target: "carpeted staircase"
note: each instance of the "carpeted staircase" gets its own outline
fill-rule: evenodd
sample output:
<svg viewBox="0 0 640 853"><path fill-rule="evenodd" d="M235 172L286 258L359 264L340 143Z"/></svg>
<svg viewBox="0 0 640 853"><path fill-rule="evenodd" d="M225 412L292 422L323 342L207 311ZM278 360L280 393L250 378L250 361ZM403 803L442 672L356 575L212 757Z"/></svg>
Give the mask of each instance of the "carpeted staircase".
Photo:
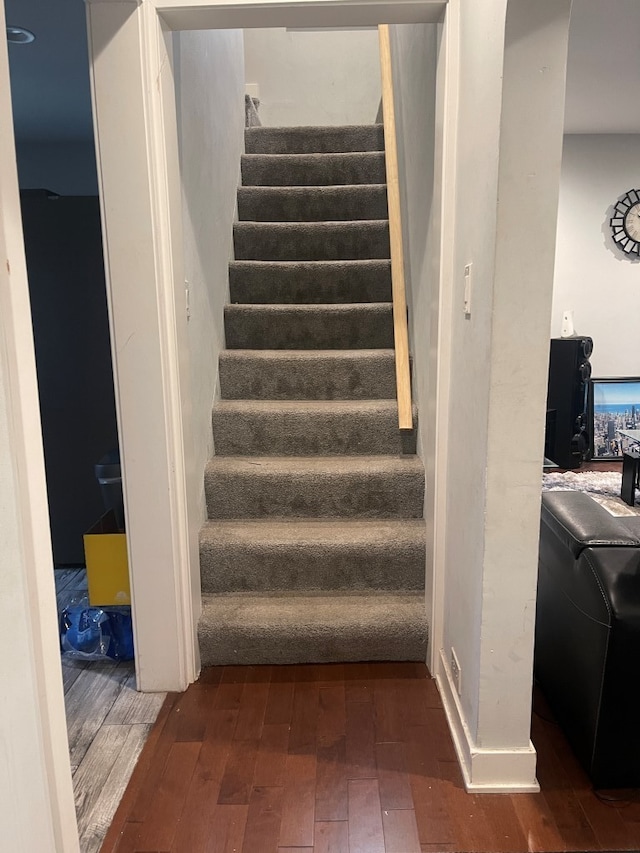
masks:
<svg viewBox="0 0 640 853"><path fill-rule="evenodd" d="M427 635L424 600L425 530L423 518L424 468L415 453L415 433L402 434L397 427L389 249L382 126L334 128L247 128L238 201L240 221L234 227L235 260L230 265L231 304L225 310L226 346L219 363L221 398L212 411L215 454L206 467L205 480L209 520L201 532L202 615L199 628L202 665L425 659Z"/></svg>

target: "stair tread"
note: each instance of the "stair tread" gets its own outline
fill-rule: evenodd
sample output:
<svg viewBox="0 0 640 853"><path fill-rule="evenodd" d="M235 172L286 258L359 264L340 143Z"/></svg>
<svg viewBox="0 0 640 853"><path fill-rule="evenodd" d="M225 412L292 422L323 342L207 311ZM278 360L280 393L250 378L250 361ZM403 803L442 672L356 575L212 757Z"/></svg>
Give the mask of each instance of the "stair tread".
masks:
<svg viewBox="0 0 640 853"><path fill-rule="evenodd" d="M276 360L281 361L332 359L337 360L343 359L356 360L361 360L385 358L395 358L395 351L391 349L366 349L326 349L308 350L286 349L265 349L261 350L249 349L226 349L221 352L221 358L228 359Z"/></svg>
<svg viewBox="0 0 640 853"><path fill-rule="evenodd" d="M225 306L225 310L279 313L306 313L310 314L322 312L347 313L352 312L372 313L389 311L392 301L388 302L346 303L315 303L311 304L285 303L230 303Z"/></svg>
<svg viewBox="0 0 640 853"><path fill-rule="evenodd" d="M245 132L255 133L268 132L283 132L288 133L307 132L312 133L320 131L334 132L339 134L343 134L352 130L361 130L365 131L374 130L379 130L385 126L381 123L360 123L352 124L336 125L267 125L251 128L247 128Z"/></svg>
<svg viewBox="0 0 640 853"><path fill-rule="evenodd" d="M243 399L239 400L217 400L214 405L214 410L243 413L253 412L274 413L343 413L347 415L364 412L368 413L395 414L397 410L397 403L396 399L382 400L294 400L258 400Z"/></svg>
<svg viewBox="0 0 640 853"><path fill-rule="evenodd" d="M321 162L323 158L328 158L335 161L348 159L355 160L363 158L373 160L378 160L385 156L385 152L381 150L378 151L317 152L289 153L247 153L240 155L249 162L255 162L269 158L272 162L279 162L283 163L304 160L311 162ZM315 184L310 185L311 186L320 186ZM271 185L274 186L283 186L281 185Z"/></svg>
<svg viewBox="0 0 640 853"><path fill-rule="evenodd" d="M294 544L302 541L327 543L336 547L343 547L345 543L351 546L363 543L388 545L401 539L421 542L425 540L425 524L423 519L356 519L260 518L256 519L230 519L206 521L201 530L201 540L208 542L227 540L260 544L264 542L288 544Z"/></svg>
<svg viewBox="0 0 640 853"><path fill-rule="evenodd" d="M268 230L287 232L327 231L349 229L359 231L375 229L384 230L388 225L388 218L380 219L334 220L306 221L239 221L234 223L234 230L248 232L254 231L259 233ZM343 262L339 259L332 262L337 263ZM306 261L316 263L323 261ZM360 259L344 259L347 261ZM360 260L373 260L369 258Z"/></svg>
<svg viewBox="0 0 640 853"><path fill-rule="evenodd" d="M424 594L420 591L393 591L360 592L327 591L262 592L258 595L251 593L203 594L203 609L205 617L215 613L220 624L239 623L247 626L251 622L269 621L275 624L304 624L311 625L345 623L360 625L366 622L379 624L382 619L386 625L391 621L404 620L410 612L414 618L424 612Z"/></svg>
<svg viewBox="0 0 640 853"><path fill-rule="evenodd" d="M355 269L360 268L364 269L390 265L390 259L367 258L367 259L308 260L295 261L289 260L230 260L230 266L237 268L245 267L249 269L272 268L280 268L286 272L295 268L318 269L325 267L329 269L336 269L344 267L348 269Z"/></svg>
<svg viewBox="0 0 640 853"><path fill-rule="evenodd" d="M215 456L209 459L206 466L207 470L237 471L257 475L263 474L325 473L334 475L338 474L363 473L372 475L390 472L410 472L423 470L422 460L417 455L366 455L275 457Z"/></svg>

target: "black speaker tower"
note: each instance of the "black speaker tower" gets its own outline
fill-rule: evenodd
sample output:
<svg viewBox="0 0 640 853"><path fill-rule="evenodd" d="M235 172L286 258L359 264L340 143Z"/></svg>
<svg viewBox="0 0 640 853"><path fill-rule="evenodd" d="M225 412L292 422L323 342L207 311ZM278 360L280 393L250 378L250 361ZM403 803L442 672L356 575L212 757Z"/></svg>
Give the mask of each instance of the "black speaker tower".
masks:
<svg viewBox="0 0 640 853"><path fill-rule="evenodd" d="M566 338L555 338L551 340L547 405L547 430L545 440L545 455L562 468L571 469L579 467L582 461L588 457L591 444L588 416L588 392L591 367L589 359L593 349L593 340L589 337L574 336Z"/></svg>

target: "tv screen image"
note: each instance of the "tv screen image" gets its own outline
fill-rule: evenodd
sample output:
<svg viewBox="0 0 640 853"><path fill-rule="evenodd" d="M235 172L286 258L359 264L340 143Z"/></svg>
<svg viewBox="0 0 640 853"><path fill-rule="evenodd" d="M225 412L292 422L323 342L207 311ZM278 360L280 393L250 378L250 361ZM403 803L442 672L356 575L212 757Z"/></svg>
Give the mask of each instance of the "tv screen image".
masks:
<svg viewBox="0 0 640 853"><path fill-rule="evenodd" d="M592 421L592 456L593 460L604 459L620 459L625 451L638 444L629 438L620 434L620 430L640 430L640 378L614 378L609 379L592 379L590 389L590 406Z"/></svg>

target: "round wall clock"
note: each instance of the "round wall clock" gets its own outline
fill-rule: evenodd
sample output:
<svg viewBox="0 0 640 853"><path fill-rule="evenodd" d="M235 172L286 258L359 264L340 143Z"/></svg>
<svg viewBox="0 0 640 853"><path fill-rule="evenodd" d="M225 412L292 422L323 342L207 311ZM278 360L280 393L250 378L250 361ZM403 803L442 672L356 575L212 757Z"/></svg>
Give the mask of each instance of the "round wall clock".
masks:
<svg viewBox="0 0 640 853"><path fill-rule="evenodd" d="M618 247L629 256L640 257L640 190L631 189L615 204L613 214L610 223L613 239Z"/></svg>

